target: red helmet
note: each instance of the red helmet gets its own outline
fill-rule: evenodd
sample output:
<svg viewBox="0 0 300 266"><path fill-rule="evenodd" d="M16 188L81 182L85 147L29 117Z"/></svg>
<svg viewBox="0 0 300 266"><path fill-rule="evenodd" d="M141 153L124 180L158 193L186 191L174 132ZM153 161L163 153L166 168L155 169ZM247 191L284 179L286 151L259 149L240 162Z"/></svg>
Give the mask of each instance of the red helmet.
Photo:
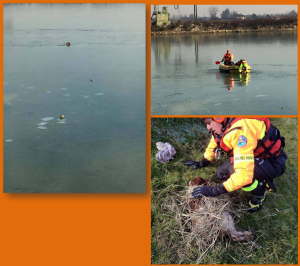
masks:
<svg viewBox="0 0 300 266"><path fill-rule="evenodd" d="M229 49L227 49L227 53L231 53Z"/></svg>
<svg viewBox="0 0 300 266"><path fill-rule="evenodd" d="M227 118L223 117L212 117L212 118L215 122L220 123L225 122L223 121Z"/></svg>

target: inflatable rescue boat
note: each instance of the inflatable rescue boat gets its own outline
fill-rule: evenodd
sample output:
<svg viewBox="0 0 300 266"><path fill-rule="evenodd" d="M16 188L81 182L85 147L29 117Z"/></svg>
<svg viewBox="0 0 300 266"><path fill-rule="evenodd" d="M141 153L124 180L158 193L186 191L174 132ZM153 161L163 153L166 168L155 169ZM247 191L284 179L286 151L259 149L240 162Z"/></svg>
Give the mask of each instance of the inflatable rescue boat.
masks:
<svg viewBox="0 0 300 266"><path fill-rule="evenodd" d="M234 73L249 73L251 72L251 68L244 59L239 61L240 62L234 63L232 61L230 65L225 65L224 63L219 65L219 69L221 72Z"/></svg>

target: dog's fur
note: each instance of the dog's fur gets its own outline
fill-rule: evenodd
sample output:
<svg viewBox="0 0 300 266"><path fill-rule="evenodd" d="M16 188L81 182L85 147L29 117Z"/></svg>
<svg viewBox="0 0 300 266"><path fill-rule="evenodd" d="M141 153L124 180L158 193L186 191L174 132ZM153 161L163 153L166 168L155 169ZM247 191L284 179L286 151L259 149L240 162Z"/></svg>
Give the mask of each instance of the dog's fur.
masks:
<svg viewBox="0 0 300 266"><path fill-rule="evenodd" d="M250 231L238 231L235 227L234 221L232 217L227 211L223 211L219 217L214 218L217 219L221 219L221 223L220 236L222 237L228 235L235 241L248 241L253 239L252 232ZM194 188L199 187L197 186L208 185L210 180L204 179L201 177L197 177L195 178L189 182L189 186L188 193L190 199L189 202L190 213L195 212L201 210L203 207L204 202L203 204L202 198L196 199L192 198L191 194ZM197 228L198 227L199 229L199 221L195 218L191 219L193 227Z"/></svg>

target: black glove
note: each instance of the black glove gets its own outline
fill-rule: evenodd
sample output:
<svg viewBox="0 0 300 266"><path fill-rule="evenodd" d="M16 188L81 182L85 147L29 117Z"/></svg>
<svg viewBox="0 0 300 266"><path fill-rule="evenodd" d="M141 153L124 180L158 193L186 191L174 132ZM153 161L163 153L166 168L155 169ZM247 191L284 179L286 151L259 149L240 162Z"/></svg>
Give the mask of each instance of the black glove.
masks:
<svg viewBox="0 0 300 266"><path fill-rule="evenodd" d="M210 161L205 158L203 158L200 164L202 168L203 167L207 167L210 163L212 161Z"/></svg>
<svg viewBox="0 0 300 266"><path fill-rule="evenodd" d="M203 196L212 197L213 197L217 196L221 194L228 193L228 192L225 188L223 184L223 182L215 187L208 186L198 187L193 190L192 195L195 199L200 198Z"/></svg>
<svg viewBox="0 0 300 266"><path fill-rule="evenodd" d="M192 171L193 170L200 169L201 167L201 163L200 162L192 161L186 161L184 164L187 166L193 167Z"/></svg>
<svg viewBox="0 0 300 266"><path fill-rule="evenodd" d="M221 62L225 61L224 60L223 58Z"/></svg>
<svg viewBox="0 0 300 266"><path fill-rule="evenodd" d="M210 163L210 161L204 158L203 158L201 162L191 161L187 161L184 163L186 166L190 166L194 168L192 170L200 169L200 168L208 166Z"/></svg>

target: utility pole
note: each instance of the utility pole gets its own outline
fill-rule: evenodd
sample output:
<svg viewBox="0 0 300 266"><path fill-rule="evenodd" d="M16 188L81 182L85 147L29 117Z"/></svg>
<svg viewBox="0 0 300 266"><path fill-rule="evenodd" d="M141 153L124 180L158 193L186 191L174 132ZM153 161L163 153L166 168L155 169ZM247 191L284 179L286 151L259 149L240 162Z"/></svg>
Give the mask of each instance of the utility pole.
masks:
<svg viewBox="0 0 300 266"><path fill-rule="evenodd" d="M197 5L194 5L194 22L197 22Z"/></svg>

